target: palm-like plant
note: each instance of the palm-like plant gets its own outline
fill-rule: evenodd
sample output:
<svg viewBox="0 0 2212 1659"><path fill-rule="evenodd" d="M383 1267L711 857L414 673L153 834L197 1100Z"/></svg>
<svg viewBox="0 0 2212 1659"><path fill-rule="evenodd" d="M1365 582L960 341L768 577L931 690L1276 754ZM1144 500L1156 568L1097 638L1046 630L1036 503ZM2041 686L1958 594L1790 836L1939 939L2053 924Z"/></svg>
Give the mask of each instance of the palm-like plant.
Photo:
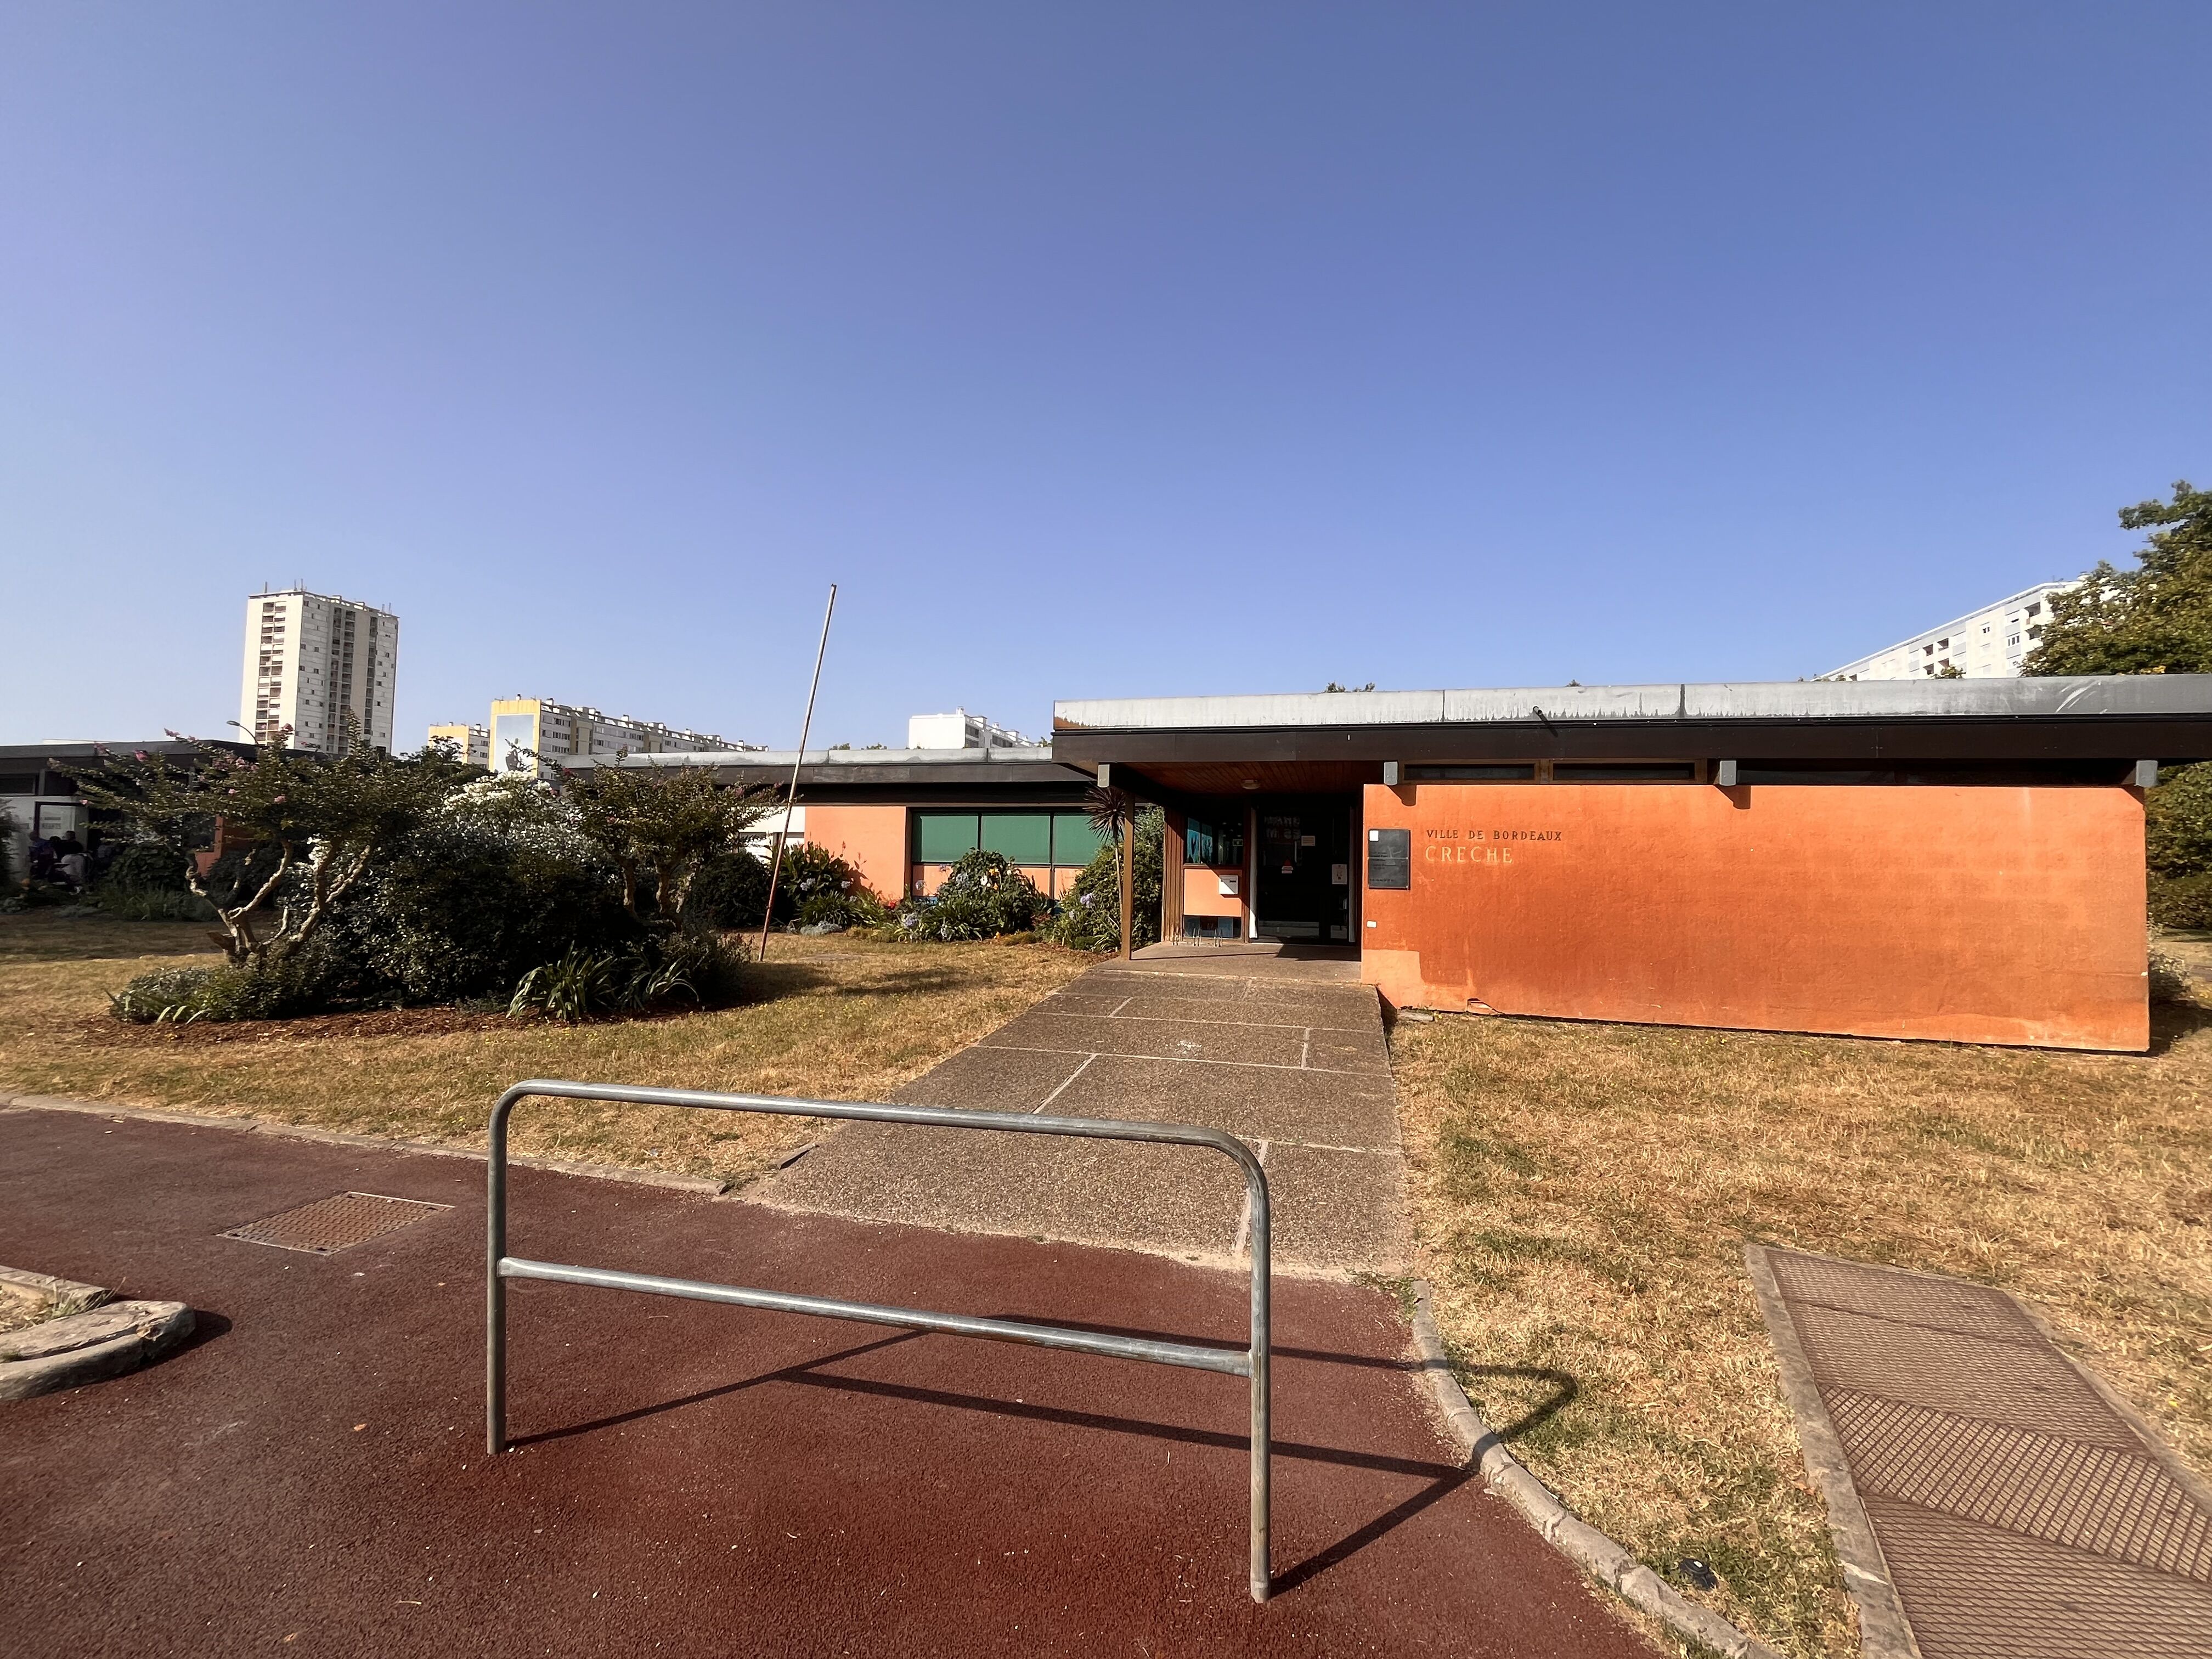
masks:
<svg viewBox="0 0 2212 1659"><path fill-rule="evenodd" d="M1085 811L1095 833L1117 847L1120 877L1120 926L1121 955L1126 960L1131 957L1133 914L1133 830L1140 803L1130 792L1117 786L1092 786L1085 795Z"/></svg>

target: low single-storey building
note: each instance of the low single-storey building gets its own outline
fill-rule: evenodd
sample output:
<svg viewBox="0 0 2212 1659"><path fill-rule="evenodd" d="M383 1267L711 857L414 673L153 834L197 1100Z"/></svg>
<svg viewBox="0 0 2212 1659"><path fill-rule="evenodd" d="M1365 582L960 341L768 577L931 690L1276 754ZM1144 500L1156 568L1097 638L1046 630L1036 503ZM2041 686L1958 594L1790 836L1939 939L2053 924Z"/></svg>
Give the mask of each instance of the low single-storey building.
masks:
<svg viewBox="0 0 2212 1659"><path fill-rule="evenodd" d="M2148 1046L2143 797L2160 763L2212 757L2212 676L1630 686L1078 701L1056 704L1052 761L1158 802L1170 814L1164 933L1193 939L1272 939L1356 952L1365 978L1397 1006L1607 1020L2131 1050Z"/></svg>
<svg viewBox="0 0 2212 1659"><path fill-rule="evenodd" d="M781 803L791 784L796 752L768 750L626 756L620 763L632 767L683 766L708 769L731 787L773 789L778 805L752 828L756 841L779 830L845 858L884 902L934 892L959 858L977 848L1001 853L1048 895L1063 895L1102 845L1084 809L1092 775L1055 761L1048 744L960 749L808 750L799 769L797 799L787 824ZM614 764L611 757L560 757L564 767Z"/></svg>

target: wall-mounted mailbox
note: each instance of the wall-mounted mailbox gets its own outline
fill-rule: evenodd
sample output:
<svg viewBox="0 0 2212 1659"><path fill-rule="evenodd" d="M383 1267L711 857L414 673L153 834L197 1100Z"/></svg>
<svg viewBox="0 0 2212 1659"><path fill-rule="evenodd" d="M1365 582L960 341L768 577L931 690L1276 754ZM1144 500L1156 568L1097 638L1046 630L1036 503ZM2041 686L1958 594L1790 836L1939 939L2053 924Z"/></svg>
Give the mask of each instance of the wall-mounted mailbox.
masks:
<svg viewBox="0 0 2212 1659"><path fill-rule="evenodd" d="M1218 896L1237 896L1240 890L1240 872L1218 872L1217 878Z"/></svg>
<svg viewBox="0 0 2212 1659"><path fill-rule="evenodd" d="M1411 830L1405 829L1371 829L1368 831L1367 885L1370 890L1402 890L1410 889L1411 856Z"/></svg>

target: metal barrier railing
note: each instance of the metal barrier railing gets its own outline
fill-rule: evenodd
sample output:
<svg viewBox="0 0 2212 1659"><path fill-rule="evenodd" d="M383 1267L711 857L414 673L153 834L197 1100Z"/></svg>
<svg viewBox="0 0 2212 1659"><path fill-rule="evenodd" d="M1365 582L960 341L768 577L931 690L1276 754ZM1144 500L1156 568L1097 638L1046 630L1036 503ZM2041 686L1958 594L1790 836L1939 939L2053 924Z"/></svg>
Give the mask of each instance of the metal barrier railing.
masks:
<svg viewBox="0 0 2212 1659"><path fill-rule="evenodd" d="M539 1279L791 1312L1170 1364L1249 1377L1250 1389L1249 1587L1255 1602L1270 1594L1270 1211L1266 1176L1256 1157L1244 1143L1221 1131L1205 1127L850 1103L532 1079L508 1088L495 1107L489 1129L487 1245L487 1445L494 1456L506 1451L506 1281ZM513 1257L506 1255L507 1120L518 1102L535 1096L1206 1147L1231 1156L1244 1174L1249 1204L1248 1237L1251 1262L1249 1347L1243 1352L1098 1333L1072 1328L880 1305Z"/></svg>

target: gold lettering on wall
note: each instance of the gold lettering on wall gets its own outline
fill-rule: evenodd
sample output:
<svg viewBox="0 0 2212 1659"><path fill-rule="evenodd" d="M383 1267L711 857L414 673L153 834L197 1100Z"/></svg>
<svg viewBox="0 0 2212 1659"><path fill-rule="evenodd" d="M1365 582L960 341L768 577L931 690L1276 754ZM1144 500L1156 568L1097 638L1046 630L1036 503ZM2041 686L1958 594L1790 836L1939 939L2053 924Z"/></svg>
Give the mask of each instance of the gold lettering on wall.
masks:
<svg viewBox="0 0 2212 1659"><path fill-rule="evenodd" d="M1423 832L1429 842L1441 843L1462 842L1556 842L1564 841L1564 831L1558 829L1462 828L1444 826L1429 828Z"/></svg>

